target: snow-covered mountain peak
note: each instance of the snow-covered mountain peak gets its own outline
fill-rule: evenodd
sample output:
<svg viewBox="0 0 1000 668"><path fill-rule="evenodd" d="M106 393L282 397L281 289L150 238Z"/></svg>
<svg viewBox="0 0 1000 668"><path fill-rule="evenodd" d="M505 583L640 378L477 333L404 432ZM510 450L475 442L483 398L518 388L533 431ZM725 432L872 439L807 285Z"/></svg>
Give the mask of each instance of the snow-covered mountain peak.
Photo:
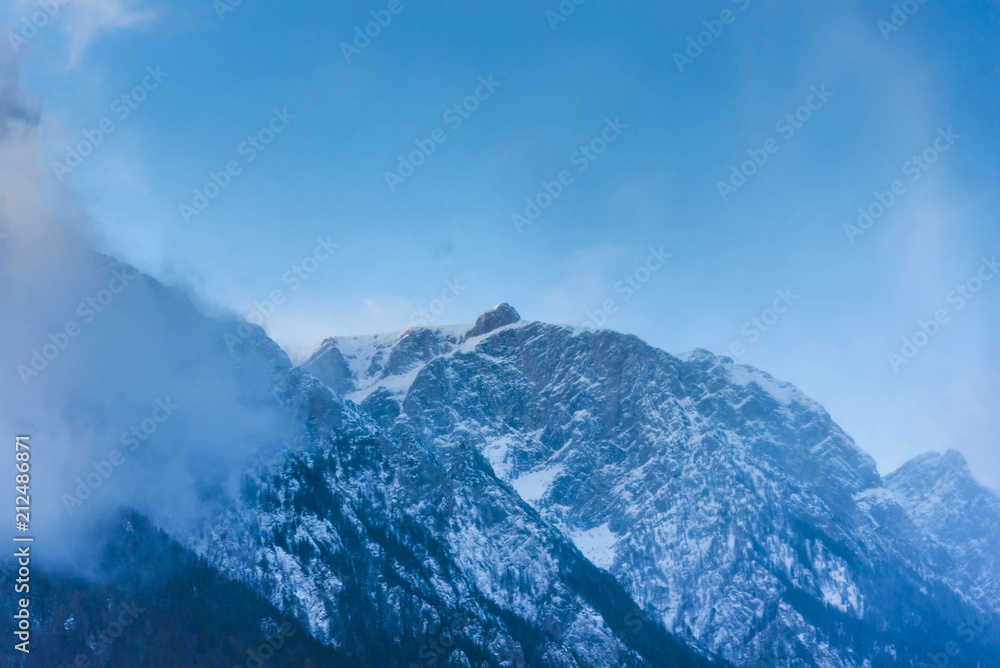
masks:
<svg viewBox="0 0 1000 668"><path fill-rule="evenodd" d="M500 303L492 309L482 314L477 320L472 329L468 332L467 337L472 338L487 334L501 327L518 322L521 318L518 312L510 305L506 303Z"/></svg>
<svg viewBox="0 0 1000 668"><path fill-rule="evenodd" d="M667 402L655 410L666 421L690 422L698 431L709 422L755 420L777 410L800 429L815 431L825 425L836 431L835 438L818 438L804 449L798 442L781 447L756 440L775 460L797 468L806 460L825 460L833 466L818 476L831 475L858 491L877 483L875 462L836 427L823 407L792 385L753 367L735 363L732 358L697 349L674 357L633 336L609 330L580 329L522 320L515 309L504 302L480 316L475 325L409 329L398 333L328 339L301 367L360 405L374 395L401 403L417 390L411 400L421 401L419 394L436 383L442 365L479 377L513 374L548 398L544 404L560 415L572 405L600 401L602 414L626 397L613 398L600 388L610 382L621 383L625 374L639 374L621 389L638 401L654 392ZM576 410L574 420L592 423L600 413L595 405L583 411ZM554 465L541 450L536 466ZM622 415L630 424L617 427L628 429L638 416ZM496 461L498 473L510 470L503 462ZM733 446L745 439L727 439ZM527 362L532 370L520 368ZM505 428L498 427L501 438Z"/></svg>
<svg viewBox="0 0 1000 668"><path fill-rule="evenodd" d="M249 397L252 414L225 403L198 418L198 455L264 439L246 425L259 413L279 415L257 465L241 466L240 494L184 546L300 624L308 635L349 660L313 665L435 665L474 668L707 667L718 654L736 666L913 667L943 648L961 642L962 664L983 668L1000 646L995 630L964 639L961 626L976 606L997 608L1000 503L976 484L959 453L924 455L883 481L872 462L818 405L788 383L703 349L675 357L631 335L523 321L504 303L467 325L327 339L303 365L292 369L286 355L257 327L228 351L223 342L236 323L211 323L168 290L152 284L137 292L153 312L216 351L212 370L234 380L215 389ZM179 357L187 368L205 364L202 354ZM206 442L202 426L223 424ZM173 439L171 454L188 439Z"/></svg>
<svg viewBox="0 0 1000 668"><path fill-rule="evenodd" d="M500 304L469 327L413 329L397 334L332 340L301 367L357 404L399 442L416 444L431 456L467 465L449 465L448 488L478 490L485 484L536 511L543 523L570 540L593 565L613 575L643 610L675 634L740 666L789 656L793 665L846 666L889 665L903 648L895 641L873 640L850 656L830 649L852 643L844 628L865 628L857 637L873 638L879 625L905 617L893 607L903 594L925 585L918 526L942 543L987 538L967 522L958 534L944 536L941 499L971 499L965 484L943 485L934 503L920 507L921 486L884 483L873 460L840 428L822 406L795 387L760 370L699 348L675 357L627 334L523 321L509 305ZM946 589L969 601L984 601L996 593L993 562L983 555L971 569L951 569ZM968 471L958 452L920 459L930 473L914 476L933 488L938 469ZM959 516L1000 517L991 504L964 504ZM953 595L936 590L914 605L929 615L940 606L932 597ZM942 635L955 625L950 621L931 621ZM875 572L891 560L893 577Z"/></svg>
<svg viewBox="0 0 1000 668"><path fill-rule="evenodd" d="M907 462L885 478L886 484L901 504L913 511L922 513L931 512L939 516L945 510L942 506L950 507L949 514L954 514L957 506L971 504L979 506L986 504L1000 510L1000 495L980 483L975 477L964 456L953 448L941 453L935 452L924 453Z"/></svg>
<svg viewBox="0 0 1000 668"><path fill-rule="evenodd" d="M979 483L961 454L953 449L942 453L932 452L919 455L885 477L886 487L928 539L931 549L925 549L925 558L934 569L945 576L959 591L996 612L1000 612L1000 495Z"/></svg>
<svg viewBox="0 0 1000 668"><path fill-rule="evenodd" d="M974 479L974 476L965 458L958 450L949 449L944 452L930 452L924 453L903 464L897 472L911 479L921 479L925 482L939 482L948 477L956 478Z"/></svg>
<svg viewBox="0 0 1000 668"><path fill-rule="evenodd" d="M473 348L480 338L494 333L499 329L522 322L517 310L504 302L480 315L475 324L428 327L412 327L402 331L363 336L328 337L302 364L303 368L321 379L336 391L359 403L363 401L376 390L381 389L395 396L403 396L414 380L420 368L436 356L452 353L464 346Z"/></svg>
<svg viewBox="0 0 1000 668"><path fill-rule="evenodd" d="M679 359L686 362L705 360L714 360L718 357L712 352L702 348L694 348L696 349L674 355Z"/></svg>
<svg viewBox="0 0 1000 668"><path fill-rule="evenodd" d="M786 407L796 403L811 410L825 413L825 409L817 402L790 383L776 379L766 372L751 366L737 363L731 357L715 354L705 349L698 348L675 356L680 360L706 370L722 369L733 384L748 387L755 385L765 392L779 404Z"/></svg>

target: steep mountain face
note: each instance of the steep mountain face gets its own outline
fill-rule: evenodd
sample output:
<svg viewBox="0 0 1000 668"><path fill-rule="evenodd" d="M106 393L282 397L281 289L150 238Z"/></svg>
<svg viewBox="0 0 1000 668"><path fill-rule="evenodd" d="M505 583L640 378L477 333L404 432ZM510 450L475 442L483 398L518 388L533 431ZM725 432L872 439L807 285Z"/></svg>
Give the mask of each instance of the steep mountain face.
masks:
<svg viewBox="0 0 1000 668"><path fill-rule="evenodd" d="M206 317L181 294L108 258L98 259L91 285L105 285L114 273L131 275L129 289L19 395L11 410L38 427L59 418L47 439L73 435L55 475L38 478L42 498L63 499L60 514L45 510L40 527L70 546L83 581L41 562L33 592L46 666L75 648L95 665L255 665L250 655L286 619L300 635L276 650L269 665L532 667L765 665L892 666L937 662L951 642L961 647L962 665L987 665L1000 648L996 630L981 613L996 602L996 547L995 498L955 467L918 459L883 482L872 463L817 405L786 383L702 350L674 358L632 337L521 321L515 309L502 304L470 325L327 341L300 369L258 328ZM179 408L81 503L65 504L67 483L110 452L129 423L146 424L150 402L160 396ZM95 647L88 639L133 599L153 612L113 649ZM115 504L135 508L100 551L97 527ZM0 663L16 665L19 658L0 648ZM34 335L14 347L30 351Z"/></svg>
<svg viewBox="0 0 1000 668"><path fill-rule="evenodd" d="M675 638L641 608L614 577L593 565L565 537L499 479L474 447L428 448L410 436L389 432L368 414L292 363L260 328L206 317L184 295L106 257L87 264L94 285L105 285L115 272L129 274L129 288L24 392L15 408L20 424L33 414L60 419L60 432L72 433L57 474L38 478L43 498L62 499L81 469L108 458L130 422L153 424L145 398L169 397L172 414L157 420L150 436L114 460L125 462L98 481L81 502L45 510L38 546L77 545L70 556L79 582L40 561L38 570L52 575L35 583L36 618L58 653L79 643L60 602L74 587L81 592L76 620L87 619L87 632L105 623L123 599L145 590L159 612L145 619L143 630L110 654L89 649L93 665L222 665L234 655L238 665L248 665L244 650L284 618L314 640L276 654L267 665L317 665L495 667L679 666L697 668L721 664ZM153 523L133 558L107 571L98 548L100 522L117 504L137 509ZM198 614L191 613L172 627L164 620L200 603L207 587L228 607L217 626L205 625L205 634L220 628L233 634L231 643L198 636ZM20 662L8 645L0 649L0 664Z"/></svg>
<svg viewBox="0 0 1000 668"><path fill-rule="evenodd" d="M106 525L91 538L100 545L100 557L86 578L35 566L31 573L32 629L29 655L14 651L7 642L0 651L0 667L9 668L29 666L110 668L124 666L156 666L162 668L207 668L272 665L311 668L360 665L339 651L312 638L298 622L274 608L241 583L233 582L151 525L146 518L132 511L109 517ZM0 631L6 639L14 637L13 600L0 599ZM11 586L5 576L0 578L0 585Z"/></svg>
<svg viewBox="0 0 1000 668"><path fill-rule="evenodd" d="M977 482L962 455L953 449L943 453L928 453L915 458L884 479L895 500L906 509L908 516L921 530L925 566L944 575L956 590L987 609L989 615L1000 613L1000 497Z"/></svg>
<svg viewBox="0 0 1000 668"><path fill-rule="evenodd" d="M408 330L399 334L328 339L302 367L357 404L401 444L446 458L472 450L488 463L488 469L556 531L570 538L594 565L613 574L641 608L674 633L739 665L916 666L953 639L988 591L957 591L964 581L928 567L923 546L912 538L924 534L923 520L882 481L871 458L861 451L818 404L767 374L700 350L676 358L633 337L522 321L513 308L502 304L469 327ZM995 630L963 644L965 665L989 665L987 658L998 646ZM466 469L447 470L442 486L464 489ZM455 551L467 551L453 538Z"/></svg>
<svg viewBox="0 0 1000 668"><path fill-rule="evenodd" d="M303 617L313 637L371 665L580 666L712 666L648 618L613 577L591 565L572 545L495 477L485 460L470 448L430 451L409 440L385 433L370 417L308 374L290 368L275 389L275 396L306 425L306 432L290 450L247 474L240 499L197 539L194 546L216 567L264 595L277 608ZM262 337L256 345L274 345Z"/></svg>

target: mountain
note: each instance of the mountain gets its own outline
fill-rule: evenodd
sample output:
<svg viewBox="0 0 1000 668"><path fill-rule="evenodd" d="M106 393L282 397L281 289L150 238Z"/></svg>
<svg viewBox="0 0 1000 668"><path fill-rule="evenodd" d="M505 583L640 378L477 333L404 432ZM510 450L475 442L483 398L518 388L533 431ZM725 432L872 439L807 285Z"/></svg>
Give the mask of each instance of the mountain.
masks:
<svg viewBox="0 0 1000 668"><path fill-rule="evenodd" d="M231 581L154 526L142 514L128 511L109 517L100 533L100 557L86 578L35 567L31 576L31 609L34 620L29 655L11 651L7 642L0 652L0 664L6 668L18 666L66 666L98 668L117 666L157 666L163 668L212 668L220 666L260 666L261 657L275 665L309 668L359 665L340 652L313 639L297 621L280 612L242 584ZM0 630L6 638L13 638L14 622L11 613L0 617Z"/></svg>
<svg viewBox="0 0 1000 668"><path fill-rule="evenodd" d="M964 666L988 666L1000 643L984 612L996 603L992 494L951 468L920 460L883 481L873 463L812 399L762 372L700 350L674 357L627 335L523 321L508 304L484 313L475 324L328 340L299 367L257 326L203 314L185 295L104 256L64 276L69 307L115 280L128 285L43 364L34 365L14 403L4 406L56 457L32 483L39 500L31 599L39 652L26 664L7 646L0 648L0 665L65 665L80 656L94 665L223 665L485 667L915 666L960 652ZM10 370L46 339L44 324L9 331ZM146 610L109 646L96 639L128 605ZM64 322L63 304L45 303L52 322Z"/></svg>
<svg viewBox="0 0 1000 668"><path fill-rule="evenodd" d="M943 575L953 587L984 607L988 616L1000 612L1000 495L977 482L963 456L954 449L943 453L929 453L916 457L885 478L886 485L913 523L921 530L922 550L926 567Z"/></svg>
<svg viewBox="0 0 1000 668"><path fill-rule="evenodd" d="M329 338L300 366L369 414L400 443L441 457L479 455L507 490L531 506L546 524L570 539L593 565L611 574L651 618L691 644L740 665L894 666L919 664L950 642L963 642L965 665L990 665L987 657L1000 646L994 629L965 644L957 629L987 605L991 589L962 589L963 579L926 566L924 552L912 539L932 528L879 474L874 463L813 399L763 372L701 350L674 357L629 335L522 321L514 308L502 303L470 326L410 329L397 334ZM467 470L460 468L444 479L441 486L464 488ZM983 579L997 576L995 563L985 562ZM965 541L982 540L977 529L970 525Z"/></svg>
<svg viewBox="0 0 1000 668"><path fill-rule="evenodd" d="M54 500L38 520L33 611L39 642L50 642L55 655L71 649L97 665L247 665L246 649L286 620L308 640L270 659L277 665L416 666L688 666L695 668L723 665L702 648L689 646L651 619L612 575L594 566L569 540L496 477L488 462L473 448L432 449L387 430L370 415L300 368L257 326L205 316L184 294L107 257L80 260L82 300L91 286L128 285L29 381L16 407L38 441L66 452L36 484L41 498ZM98 651L87 635L108 625L121 606L138 596L156 612L121 636L113 652ZM117 559L122 538L103 518L123 512L142 539L124 538L130 547L124 566L108 565L108 551ZM7 645L0 650L0 665L18 664L21 657ZM14 359L39 338L29 333L9 351ZM206 609L218 613L201 638L196 628ZM224 628L233 642L213 634Z"/></svg>
<svg viewBox="0 0 1000 668"><path fill-rule="evenodd" d="M252 587L278 608L303 620L313 637L369 665L405 665L406 658L419 665L636 666L708 666L716 663L689 649L648 618L613 577L593 565L537 513L497 479L484 459L470 448L428 450L404 436L387 433L370 416L303 371L286 367L273 393L306 430L286 453L246 473L239 500L193 543L194 548L223 573ZM252 345L274 346L261 335Z"/></svg>

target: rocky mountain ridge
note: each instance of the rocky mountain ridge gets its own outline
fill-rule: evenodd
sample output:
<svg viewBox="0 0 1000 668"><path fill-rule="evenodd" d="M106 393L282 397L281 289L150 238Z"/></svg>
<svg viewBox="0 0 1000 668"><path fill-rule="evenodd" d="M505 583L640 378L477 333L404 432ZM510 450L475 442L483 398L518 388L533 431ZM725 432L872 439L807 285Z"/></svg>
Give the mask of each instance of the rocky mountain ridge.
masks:
<svg viewBox="0 0 1000 668"><path fill-rule="evenodd" d="M434 452L479 451L498 478L579 548L595 565L611 572L644 610L678 636L742 666L783 657L793 665L842 666L920 664L922 656L936 650L925 629L949 638L964 620L995 605L996 566L975 527L967 527L967 550L952 549L952 575L929 564L924 542L944 499L924 510L904 496L900 476L881 478L872 459L811 398L767 374L701 350L674 357L630 336L522 321L512 307L502 304L468 327L418 328L396 334L327 339L301 367L372 415L390 434ZM1000 517L987 503L982 512ZM942 540L954 547L957 535Z"/></svg>

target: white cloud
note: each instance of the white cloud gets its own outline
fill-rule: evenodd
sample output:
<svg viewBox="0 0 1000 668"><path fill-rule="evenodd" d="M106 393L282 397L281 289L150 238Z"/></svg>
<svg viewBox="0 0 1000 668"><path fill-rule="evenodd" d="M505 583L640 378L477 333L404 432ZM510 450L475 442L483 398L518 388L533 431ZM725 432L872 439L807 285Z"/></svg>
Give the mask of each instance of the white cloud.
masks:
<svg viewBox="0 0 1000 668"><path fill-rule="evenodd" d="M96 37L102 33L133 27L156 17L156 12L139 6L137 2L130 0L53 0L54 6L60 7L57 14L54 9L45 12L51 16L41 30L47 29L45 26L58 26L58 30L65 35L70 67L75 66L86 50ZM39 12L40 6L37 0L13 0L13 13L16 17L14 26L22 26L22 18L30 18Z"/></svg>

